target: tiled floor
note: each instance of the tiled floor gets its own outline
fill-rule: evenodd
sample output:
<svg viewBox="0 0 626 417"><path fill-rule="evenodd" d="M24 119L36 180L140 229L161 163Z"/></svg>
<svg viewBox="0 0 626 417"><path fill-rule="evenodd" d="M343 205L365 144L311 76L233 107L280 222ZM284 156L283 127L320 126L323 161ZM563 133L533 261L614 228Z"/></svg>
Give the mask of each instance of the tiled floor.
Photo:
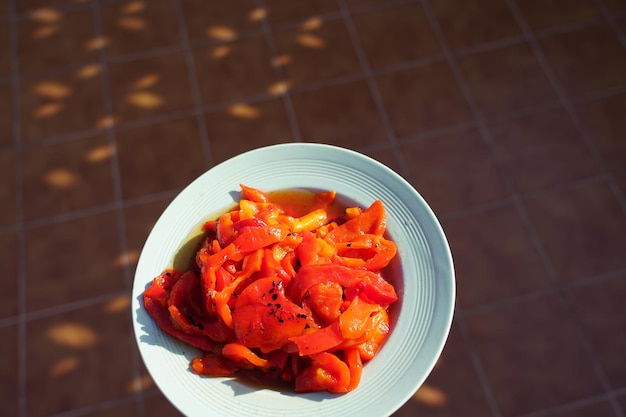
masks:
<svg viewBox="0 0 626 417"><path fill-rule="evenodd" d="M130 330L129 293L134 267L145 236L160 212L186 183L215 164L248 149L279 142L318 141L360 150L391 166L413 183L435 209L448 235L456 263L459 304L448 345L429 380L395 416L577 417L626 415L626 27L625 0L55 0L0 0L0 262L3 270L0 297L0 415L24 417L152 417L178 415L157 390L142 365Z"/></svg>

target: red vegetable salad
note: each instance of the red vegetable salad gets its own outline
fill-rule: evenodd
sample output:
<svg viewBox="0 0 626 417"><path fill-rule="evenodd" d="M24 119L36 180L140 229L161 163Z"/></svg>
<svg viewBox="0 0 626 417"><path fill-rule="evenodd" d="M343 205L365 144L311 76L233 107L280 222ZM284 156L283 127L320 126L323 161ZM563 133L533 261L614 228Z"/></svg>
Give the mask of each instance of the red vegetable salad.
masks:
<svg viewBox="0 0 626 417"><path fill-rule="evenodd" d="M189 270L167 270L155 278L142 295L146 310L164 332L201 350L202 354L192 360L190 366L195 373L205 376L229 376L253 374L288 383L298 392L327 391L333 393L346 393L358 387L364 363L372 359L390 331L388 308L398 299L394 286L383 277L387 267L396 254L396 245L385 236L386 224L385 210L381 201L375 201L368 208L348 207L339 215L333 215L329 208L335 201L335 192L318 192L314 204L304 215L293 216L284 205L273 201L269 194L241 184L242 196L236 208L203 225L203 239Z"/></svg>

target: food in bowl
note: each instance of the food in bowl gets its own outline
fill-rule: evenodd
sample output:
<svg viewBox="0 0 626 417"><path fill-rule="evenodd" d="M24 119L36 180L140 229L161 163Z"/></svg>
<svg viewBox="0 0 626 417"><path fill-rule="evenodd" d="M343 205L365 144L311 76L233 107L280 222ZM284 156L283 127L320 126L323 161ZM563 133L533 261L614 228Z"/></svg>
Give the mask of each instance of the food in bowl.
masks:
<svg viewBox="0 0 626 417"><path fill-rule="evenodd" d="M297 392L313 392L348 393L359 385L363 364L374 357L390 332L389 308L399 298L388 276L388 266L396 254L396 244L386 236L386 215L383 203L378 199L368 207L337 207L335 191L316 192L309 198L291 193L270 194L241 184L242 196L236 207L202 224L202 240L187 268L171 268L158 275L143 293L144 308L162 330L172 336L201 350L201 354L191 360L190 367L197 374L207 376L253 375L287 383Z"/></svg>

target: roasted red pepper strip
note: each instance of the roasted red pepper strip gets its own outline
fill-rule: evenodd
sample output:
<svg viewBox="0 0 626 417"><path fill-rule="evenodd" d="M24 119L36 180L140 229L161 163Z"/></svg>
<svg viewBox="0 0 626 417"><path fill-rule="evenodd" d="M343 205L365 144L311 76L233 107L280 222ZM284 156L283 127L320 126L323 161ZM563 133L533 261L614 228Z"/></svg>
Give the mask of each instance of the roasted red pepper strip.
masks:
<svg viewBox="0 0 626 417"><path fill-rule="evenodd" d="M350 371L347 365L335 355L327 352L312 355L313 361L311 365L296 376L296 381L295 390L298 392L306 392L326 390L332 393L345 393L350 383Z"/></svg>
<svg viewBox="0 0 626 417"><path fill-rule="evenodd" d="M240 184L241 190L242 188L242 193L245 199L255 202L263 203L267 203L270 201L268 195L263 192L255 188L250 187Z"/></svg>
<svg viewBox="0 0 626 417"><path fill-rule="evenodd" d="M349 242L364 234L374 234L383 235L386 228L386 219L384 207L382 202L377 199L371 206L358 216L348 221L332 231L328 233L325 239L332 242Z"/></svg>
<svg viewBox="0 0 626 417"><path fill-rule="evenodd" d="M338 322L334 322L326 327L303 334L303 335L291 337L289 340L296 344L299 355L310 355L323 352L328 351L340 345L344 340L344 336L343 336Z"/></svg>
<svg viewBox="0 0 626 417"><path fill-rule="evenodd" d="M315 264L302 266L298 272L291 288L291 297L296 303L301 302L309 288L317 284L331 282L337 283L348 290L352 290L352 294L364 293L371 302L388 305L396 301L397 297L394 287L378 274L367 270L352 268L335 264Z"/></svg>
<svg viewBox="0 0 626 417"><path fill-rule="evenodd" d="M288 226L283 225L269 225L260 227L252 228L246 233L239 235L233 243L237 250L242 253L252 252L283 240L289 232Z"/></svg>
<svg viewBox="0 0 626 417"><path fill-rule="evenodd" d="M167 307L162 306L159 302L149 297L144 297L144 305L148 313L156 322L159 327L168 334L184 342L203 350L208 351L213 350L216 345L214 340L204 335L190 334L174 327Z"/></svg>
<svg viewBox="0 0 626 417"><path fill-rule="evenodd" d="M239 369L237 365L232 362L221 355L213 352L209 352L192 360L190 366L198 375L203 375L217 377L223 377L230 376Z"/></svg>

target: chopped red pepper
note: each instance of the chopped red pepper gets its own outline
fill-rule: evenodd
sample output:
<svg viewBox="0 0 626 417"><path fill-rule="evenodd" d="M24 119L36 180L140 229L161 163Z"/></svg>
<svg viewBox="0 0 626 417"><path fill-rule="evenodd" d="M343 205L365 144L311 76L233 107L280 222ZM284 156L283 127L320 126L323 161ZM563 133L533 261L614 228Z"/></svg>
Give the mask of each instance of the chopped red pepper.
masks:
<svg viewBox="0 0 626 417"><path fill-rule="evenodd" d="M382 274L396 254L395 244L385 236L386 218L382 202L377 201L364 210L357 207L347 208L345 217L330 216L327 211L336 198L334 191L317 193L312 208L300 214L273 203L270 194L242 185L242 198L238 207L203 225L204 241L195 256L197 268L186 271L168 270L157 276L143 294L144 306L160 328L168 334L203 351L201 355L191 361L191 369L201 376L229 376L236 372L259 371L267 376L291 383L297 392L325 391L344 394L355 389L360 381L364 362L372 359L389 333L388 307L398 299L394 287Z"/></svg>

